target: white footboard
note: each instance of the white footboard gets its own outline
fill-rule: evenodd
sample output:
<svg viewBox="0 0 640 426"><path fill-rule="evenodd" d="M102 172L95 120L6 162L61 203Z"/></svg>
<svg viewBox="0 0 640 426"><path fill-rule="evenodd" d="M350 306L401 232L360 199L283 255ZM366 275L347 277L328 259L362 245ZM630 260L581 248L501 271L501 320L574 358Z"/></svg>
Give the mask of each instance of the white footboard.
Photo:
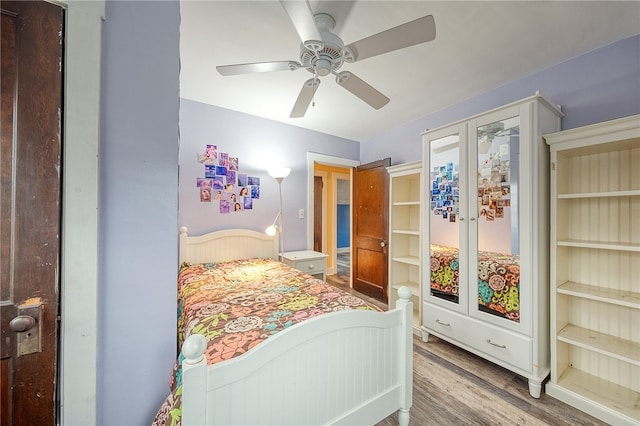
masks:
<svg viewBox="0 0 640 426"><path fill-rule="evenodd" d="M243 355L208 367L202 355L206 344L202 336L196 335L190 336L183 345L183 371L182 422L183 426L202 425L372 425L397 411L400 425L408 425L412 399L413 360L412 355L412 309L409 289L403 288L398 291L400 297L394 310L382 313L367 311L345 311L328 314L307 320L275 335Z"/></svg>

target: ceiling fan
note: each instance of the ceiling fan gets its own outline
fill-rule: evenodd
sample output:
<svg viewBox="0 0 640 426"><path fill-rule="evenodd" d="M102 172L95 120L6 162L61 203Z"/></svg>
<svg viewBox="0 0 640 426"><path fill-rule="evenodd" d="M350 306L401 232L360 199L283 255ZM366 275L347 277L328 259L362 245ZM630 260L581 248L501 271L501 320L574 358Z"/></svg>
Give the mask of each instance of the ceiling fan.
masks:
<svg viewBox="0 0 640 426"><path fill-rule="evenodd" d="M251 73L304 69L312 73L313 77L305 82L290 114L291 118L303 117L320 83L319 77L335 74L337 83L375 109L379 109L389 102L389 98L349 71L339 71L345 62L350 63L433 40L436 34L434 16L428 15L346 45L333 31L335 24L334 17L323 13L313 14L308 1L280 1L281 4L289 16L302 42L300 49L299 61L278 61L216 66L220 75L227 76Z"/></svg>

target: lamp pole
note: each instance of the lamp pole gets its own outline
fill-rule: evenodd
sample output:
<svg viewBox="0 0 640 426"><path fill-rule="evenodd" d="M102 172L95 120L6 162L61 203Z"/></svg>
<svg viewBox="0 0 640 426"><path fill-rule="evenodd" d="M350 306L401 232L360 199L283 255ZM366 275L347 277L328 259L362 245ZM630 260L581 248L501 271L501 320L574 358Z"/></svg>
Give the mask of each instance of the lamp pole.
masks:
<svg viewBox="0 0 640 426"><path fill-rule="evenodd" d="M281 261L284 252L284 248L283 227L283 212L282 193L281 184L284 178L285 177L276 177L275 179L277 180L279 188L279 205L280 209L279 222L279 226L280 248L280 252L279 256Z"/></svg>
<svg viewBox="0 0 640 426"><path fill-rule="evenodd" d="M280 252L279 255L281 261L282 255L284 252L283 222L283 212L282 193L282 189L281 185L283 180L290 174L291 170L290 168L273 168L268 170L269 175L277 181L279 189L279 206L280 210L279 214L278 231L280 233L279 238L280 247L279 248Z"/></svg>

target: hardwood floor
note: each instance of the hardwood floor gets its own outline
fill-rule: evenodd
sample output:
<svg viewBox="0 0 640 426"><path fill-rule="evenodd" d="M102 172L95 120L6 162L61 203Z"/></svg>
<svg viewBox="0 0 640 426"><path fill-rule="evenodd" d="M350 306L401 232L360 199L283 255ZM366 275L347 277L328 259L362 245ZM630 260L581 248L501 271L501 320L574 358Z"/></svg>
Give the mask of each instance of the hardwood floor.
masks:
<svg viewBox="0 0 640 426"><path fill-rule="evenodd" d="M419 337L414 335L414 380L413 403L410 414L410 426L449 425L549 425L557 426L594 425L607 425L597 419L543 393L539 399L529 396L527 379L487 361L434 336L430 336L428 344ZM339 270L338 274L327 276L327 282L337 286L387 310L387 305L355 291L350 288L348 270L346 275ZM398 425L395 414L379 422L376 426Z"/></svg>
<svg viewBox="0 0 640 426"><path fill-rule="evenodd" d="M520 376L433 336L426 343L414 335L414 380L413 403L410 414L412 426L433 425L552 425L556 426L593 425L606 425L606 424L574 408L543 393L539 400L529 396L527 380ZM392 415L376 425L385 426L397 425L396 415Z"/></svg>

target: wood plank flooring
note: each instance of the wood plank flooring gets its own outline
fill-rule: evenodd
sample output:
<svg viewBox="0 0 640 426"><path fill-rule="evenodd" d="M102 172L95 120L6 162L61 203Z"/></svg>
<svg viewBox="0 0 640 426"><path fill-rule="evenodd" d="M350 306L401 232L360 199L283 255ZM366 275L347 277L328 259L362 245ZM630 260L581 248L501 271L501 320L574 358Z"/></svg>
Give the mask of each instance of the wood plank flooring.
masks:
<svg viewBox="0 0 640 426"><path fill-rule="evenodd" d="M540 399L529 396L527 380L520 376L433 336L425 343L418 336L414 336L414 377L413 406L410 413L410 425L539 425L567 426L582 425L607 425L597 419L543 393ZM376 425L385 426L397 425L396 415L392 415Z"/></svg>
<svg viewBox="0 0 640 426"><path fill-rule="evenodd" d="M543 393L539 400L529 396L527 379L487 361L434 336L430 336L428 344L419 337L414 335L414 379L413 406L410 413L410 426L446 425L550 425L557 426L594 425L607 425L597 419ZM385 309L387 305L354 291L349 286L349 276L342 274L327 276L328 282L355 294ZM386 426L397 425L397 419L395 413L375 426Z"/></svg>

